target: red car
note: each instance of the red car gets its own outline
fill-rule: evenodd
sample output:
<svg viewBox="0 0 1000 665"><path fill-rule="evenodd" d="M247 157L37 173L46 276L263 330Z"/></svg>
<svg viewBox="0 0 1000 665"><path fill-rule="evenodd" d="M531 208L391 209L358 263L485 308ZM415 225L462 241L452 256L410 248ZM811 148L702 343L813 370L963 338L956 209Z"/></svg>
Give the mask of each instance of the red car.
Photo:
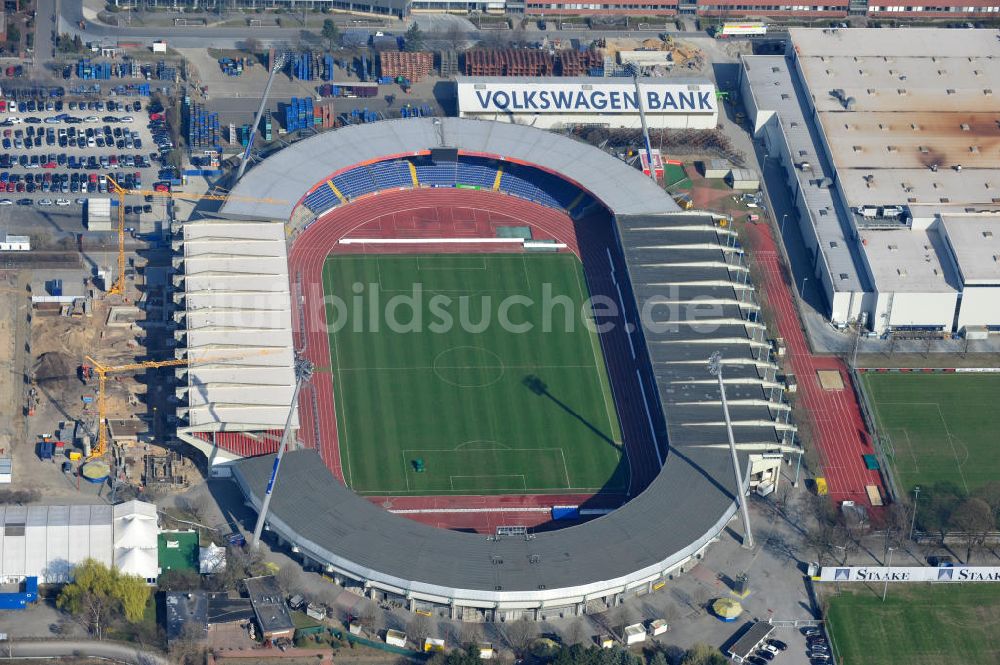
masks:
<svg viewBox="0 0 1000 665"><path fill-rule="evenodd" d="M47 162L42 165L42 168L47 169L53 169L57 166L56 162Z"/></svg>
<svg viewBox="0 0 1000 665"><path fill-rule="evenodd" d="M19 192L24 192L25 190L25 183L21 182L17 182L19 183L16 183L16 191Z"/></svg>
<svg viewBox="0 0 1000 665"><path fill-rule="evenodd" d="M11 193L15 191L15 183L9 182L7 182L5 187L6 191L7 192Z"/></svg>
<svg viewBox="0 0 1000 665"><path fill-rule="evenodd" d="M154 191L159 192L169 192L170 188L168 184L162 183L156 183L154 186Z"/></svg>

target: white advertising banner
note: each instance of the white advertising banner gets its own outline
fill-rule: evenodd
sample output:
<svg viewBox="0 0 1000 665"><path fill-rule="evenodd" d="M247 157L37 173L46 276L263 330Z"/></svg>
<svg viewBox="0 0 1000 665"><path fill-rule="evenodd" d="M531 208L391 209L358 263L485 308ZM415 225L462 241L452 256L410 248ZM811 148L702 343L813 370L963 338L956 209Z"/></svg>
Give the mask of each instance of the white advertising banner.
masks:
<svg viewBox="0 0 1000 665"><path fill-rule="evenodd" d="M607 82L601 79L560 82L542 79L537 83L510 83L499 81L458 81L459 110L463 114L638 114L640 98L631 79ZM713 114L717 112L716 88L711 84L683 84L660 82L640 82L640 90L643 110L650 114Z"/></svg>
<svg viewBox="0 0 1000 665"><path fill-rule="evenodd" d="M868 567L823 567L819 576L813 579L824 582L991 582L1000 582L1000 567L959 566L949 567L886 567L870 566Z"/></svg>

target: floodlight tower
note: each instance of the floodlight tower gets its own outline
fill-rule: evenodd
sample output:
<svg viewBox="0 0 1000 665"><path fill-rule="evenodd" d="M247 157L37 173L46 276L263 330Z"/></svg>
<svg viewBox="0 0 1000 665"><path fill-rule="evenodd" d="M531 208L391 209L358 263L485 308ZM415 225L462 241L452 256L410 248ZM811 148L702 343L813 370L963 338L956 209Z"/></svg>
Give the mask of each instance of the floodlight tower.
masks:
<svg viewBox="0 0 1000 665"><path fill-rule="evenodd" d="M635 63L629 62L626 66L627 70L632 74L636 95L636 99L639 112L642 131L650 174L653 181L656 182L656 178L655 167L653 161L651 143L649 135L647 121L639 83L639 68Z"/></svg>
<svg viewBox="0 0 1000 665"><path fill-rule="evenodd" d="M741 512L744 530L743 548L752 549L754 545L748 509L743 489L743 481L737 454L723 378L722 355L717 351L710 356L708 363L708 367L711 374L716 376L718 380L728 439L736 481L736 496Z"/></svg>
<svg viewBox="0 0 1000 665"><path fill-rule="evenodd" d="M276 53L274 60L271 64L271 70L249 135L247 147L242 155L237 175L233 184L234 186L242 177L249 161L250 154L259 123L265 109L273 81L278 72L282 69L286 61L287 54L284 50Z"/></svg>
<svg viewBox="0 0 1000 665"><path fill-rule="evenodd" d="M287 446L292 421L301 387L311 378L313 370L313 364L303 357L297 357L294 365L296 380L288 413L280 442L258 516L251 542L251 548L255 550L258 546L276 481L281 461Z"/></svg>

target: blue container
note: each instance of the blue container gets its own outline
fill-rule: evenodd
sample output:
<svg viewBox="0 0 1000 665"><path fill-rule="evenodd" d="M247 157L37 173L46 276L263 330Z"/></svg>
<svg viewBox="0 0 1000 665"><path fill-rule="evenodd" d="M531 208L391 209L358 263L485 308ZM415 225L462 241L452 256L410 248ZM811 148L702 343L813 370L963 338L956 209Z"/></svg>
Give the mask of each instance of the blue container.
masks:
<svg viewBox="0 0 1000 665"><path fill-rule="evenodd" d="M551 516L553 521L566 520L576 520L580 518L579 507L577 506L553 506L551 510Z"/></svg>

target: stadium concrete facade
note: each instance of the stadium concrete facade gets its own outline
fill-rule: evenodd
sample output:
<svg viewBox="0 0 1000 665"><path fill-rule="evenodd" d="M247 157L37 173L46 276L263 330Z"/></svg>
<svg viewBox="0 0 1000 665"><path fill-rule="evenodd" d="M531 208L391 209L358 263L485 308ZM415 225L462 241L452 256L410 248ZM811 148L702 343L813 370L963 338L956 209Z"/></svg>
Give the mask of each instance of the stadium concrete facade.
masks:
<svg viewBox="0 0 1000 665"><path fill-rule="evenodd" d="M790 46L785 56L745 56L742 61L740 92L756 136L783 167L795 206L786 223L798 225L812 257L815 279L823 285L830 319L835 324L863 323L874 332L984 333L1000 327L1000 159L995 146L1000 134L994 90L1000 90L1000 74L992 64L1000 54L996 30L872 29L790 29Z"/></svg>
<svg viewBox="0 0 1000 665"><path fill-rule="evenodd" d="M567 138L519 125L458 119L418 119L355 126L310 138L274 155L247 173L219 214L235 223L252 220L287 230L293 241L304 230L323 223L329 212L384 192L431 186L469 189L465 176L495 183L493 191L561 209L576 220L581 210L601 209L618 245L602 249L598 256L618 254L622 271L616 277L627 318L644 323L629 332L629 345L639 368L637 378L660 470L649 485L617 510L569 528L533 533L518 530L487 535L438 529L398 515L353 493L334 475L317 452L298 445L285 458L267 519L267 530L311 566L372 597L406 603L411 609L446 609L452 617L470 620L562 616L599 610L662 587L697 560L736 514L735 484L720 396L705 363L714 350L723 354L726 389L745 490L777 483L782 462L799 453L783 391L742 251L730 226L709 214L681 212L667 194L639 172L604 153ZM225 465L254 509L258 509L273 466L273 456L230 449L229 456L247 458ZM237 198L248 192L286 201L251 205ZM459 166L440 168L427 161L440 151ZM552 183L548 192L525 188L524 181ZM220 438L201 439L216 449L228 444ZM467 205L475 206L476 191L469 191ZM187 285L180 262L178 285ZM293 295L290 302L302 307L302 295ZM291 274L291 294L301 294ZM706 320L706 303L716 309ZM508 181L509 171L522 176Z"/></svg>

